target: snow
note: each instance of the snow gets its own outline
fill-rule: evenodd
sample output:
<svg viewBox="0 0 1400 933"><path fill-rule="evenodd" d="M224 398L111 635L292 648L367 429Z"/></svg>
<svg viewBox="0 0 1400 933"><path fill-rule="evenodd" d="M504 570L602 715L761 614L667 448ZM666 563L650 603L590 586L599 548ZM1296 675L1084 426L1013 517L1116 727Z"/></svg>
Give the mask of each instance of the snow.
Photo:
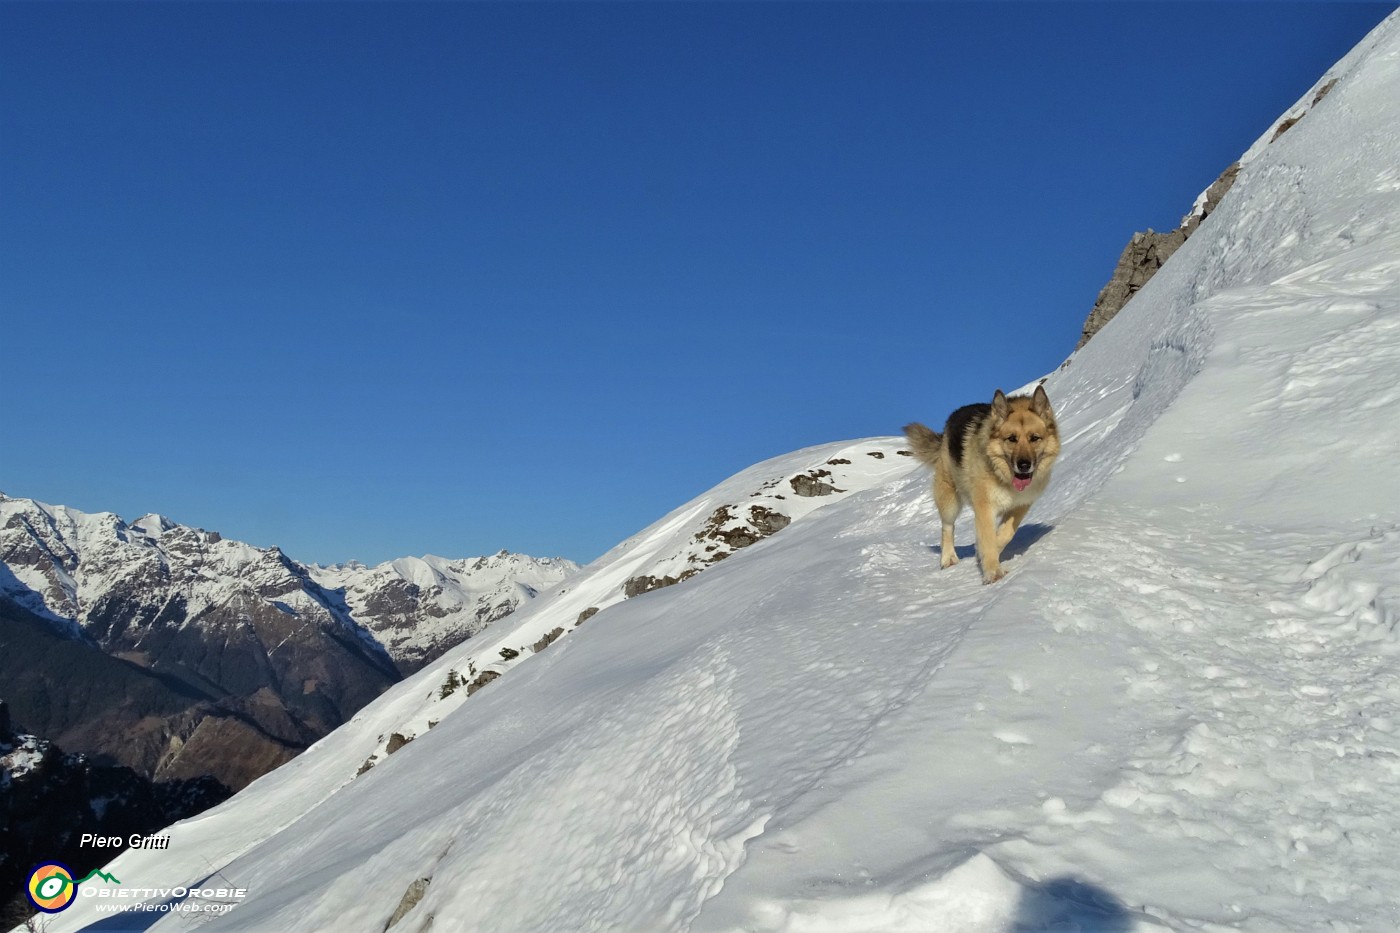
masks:
<svg viewBox="0 0 1400 933"><path fill-rule="evenodd" d="M152 539L159 539L162 534L177 527L176 523L164 516L157 513L148 513L130 524L130 530L138 532L143 536Z"/></svg>
<svg viewBox="0 0 1400 933"><path fill-rule="evenodd" d="M1392 15L1322 80L1338 84L1278 141L1253 148L1231 193L1122 313L1046 383L1066 439L1054 482L1008 550L1006 580L984 587L970 562L937 571L937 522L924 473L887 438L809 449L753 467L669 514L570 580L383 695L338 731L216 809L171 828L170 849L124 853L108 869L139 884L190 885L215 870L250 892L246 903L209 923L210 930L382 931L411 884L432 880L394 930L877 931L1379 931L1400 928L1400 631L1400 514L1385 475L1400 436L1400 171L1400 14ZM867 467L841 493L797 503L791 525L672 586L623 600L626 580L688 566L708 516L842 458ZM439 694L448 671L502 674L472 696ZM101 919L81 898L50 929L79 930ZM565 633L544 652L525 647L556 627ZM398 730L414 740L389 756L384 741ZM890 421L941 418L912 406ZM154 914L153 929L177 929L182 920Z"/></svg>
<svg viewBox="0 0 1400 933"><path fill-rule="evenodd" d="M49 744L31 735L18 735L16 744L0 743L0 788L8 787L13 779L24 777L42 764Z"/></svg>

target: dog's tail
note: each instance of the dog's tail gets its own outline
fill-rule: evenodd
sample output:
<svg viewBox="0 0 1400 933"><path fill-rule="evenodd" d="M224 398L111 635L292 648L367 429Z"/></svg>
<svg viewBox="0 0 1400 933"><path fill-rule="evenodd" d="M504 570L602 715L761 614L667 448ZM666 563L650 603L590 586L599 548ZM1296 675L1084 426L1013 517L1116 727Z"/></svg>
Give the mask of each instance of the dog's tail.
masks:
<svg viewBox="0 0 1400 933"><path fill-rule="evenodd" d="M936 468L942 441L942 436L926 426L917 422L906 425L903 430L910 443L914 456L931 468Z"/></svg>

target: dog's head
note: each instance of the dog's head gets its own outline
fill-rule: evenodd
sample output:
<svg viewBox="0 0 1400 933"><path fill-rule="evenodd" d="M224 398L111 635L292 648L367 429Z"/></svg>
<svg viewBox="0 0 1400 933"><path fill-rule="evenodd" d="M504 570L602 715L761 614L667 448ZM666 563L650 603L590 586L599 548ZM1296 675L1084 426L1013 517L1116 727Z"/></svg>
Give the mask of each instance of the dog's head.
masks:
<svg viewBox="0 0 1400 933"><path fill-rule="evenodd" d="M1038 471L1046 470L1060 451L1058 431L1054 414L1043 386L1037 386L1034 395L1008 398L998 389L992 403L990 423L991 431L988 450L994 469L1002 479L1018 491L1026 489L1034 479Z"/></svg>

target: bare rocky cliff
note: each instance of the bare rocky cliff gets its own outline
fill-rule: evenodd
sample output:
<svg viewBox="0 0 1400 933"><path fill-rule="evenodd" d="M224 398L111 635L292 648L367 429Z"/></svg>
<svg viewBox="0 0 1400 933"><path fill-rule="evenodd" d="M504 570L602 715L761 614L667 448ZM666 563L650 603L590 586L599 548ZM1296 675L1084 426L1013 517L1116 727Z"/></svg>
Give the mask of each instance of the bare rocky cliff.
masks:
<svg viewBox="0 0 1400 933"><path fill-rule="evenodd" d="M1130 299L1145 285L1217 206L1229 190L1239 172L1239 163L1234 163L1209 187L1195 209L1187 215L1176 229L1165 232L1148 231L1135 233L1121 254L1110 280L1102 289L1084 325L1076 350L1083 346L1125 306Z"/></svg>
<svg viewBox="0 0 1400 933"><path fill-rule="evenodd" d="M1177 228L1165 232L1147 231L1134 234L1120 256L1109 282L1104 286L1086 320L1076 350L1083 346L1122 309L1215 210L1231 189L1241 169L1242 162L1234 162L1200 196ZM1271 145L1325 99L1335 85L1335 80L1320 85L1305 104L1286 113L1266 135L1265 145Z"/></svg>

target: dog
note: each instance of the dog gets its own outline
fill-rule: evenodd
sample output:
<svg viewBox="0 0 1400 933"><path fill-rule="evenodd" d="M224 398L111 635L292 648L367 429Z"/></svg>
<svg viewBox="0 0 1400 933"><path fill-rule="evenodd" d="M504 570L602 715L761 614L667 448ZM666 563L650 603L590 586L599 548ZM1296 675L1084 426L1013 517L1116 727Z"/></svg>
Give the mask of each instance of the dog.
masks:
<svg viewBox="0 0 1400 933"><path fill-rule="evenodd" d="M932 493L942 521L941 567L945 569L959 561L954 548L954 524L963 507L970 504L974 515L977 554L984 584L991 584L1006 575L999 558L1034 502L1047 489L1054 461L1060 453L1059 429L1044 386L1038 386L1032 396L1008 397L998 388L991 403L978 403L960 407L950 415L941 435L922 424L915 422L903 427L916 458L934 470Z"/></svg>

